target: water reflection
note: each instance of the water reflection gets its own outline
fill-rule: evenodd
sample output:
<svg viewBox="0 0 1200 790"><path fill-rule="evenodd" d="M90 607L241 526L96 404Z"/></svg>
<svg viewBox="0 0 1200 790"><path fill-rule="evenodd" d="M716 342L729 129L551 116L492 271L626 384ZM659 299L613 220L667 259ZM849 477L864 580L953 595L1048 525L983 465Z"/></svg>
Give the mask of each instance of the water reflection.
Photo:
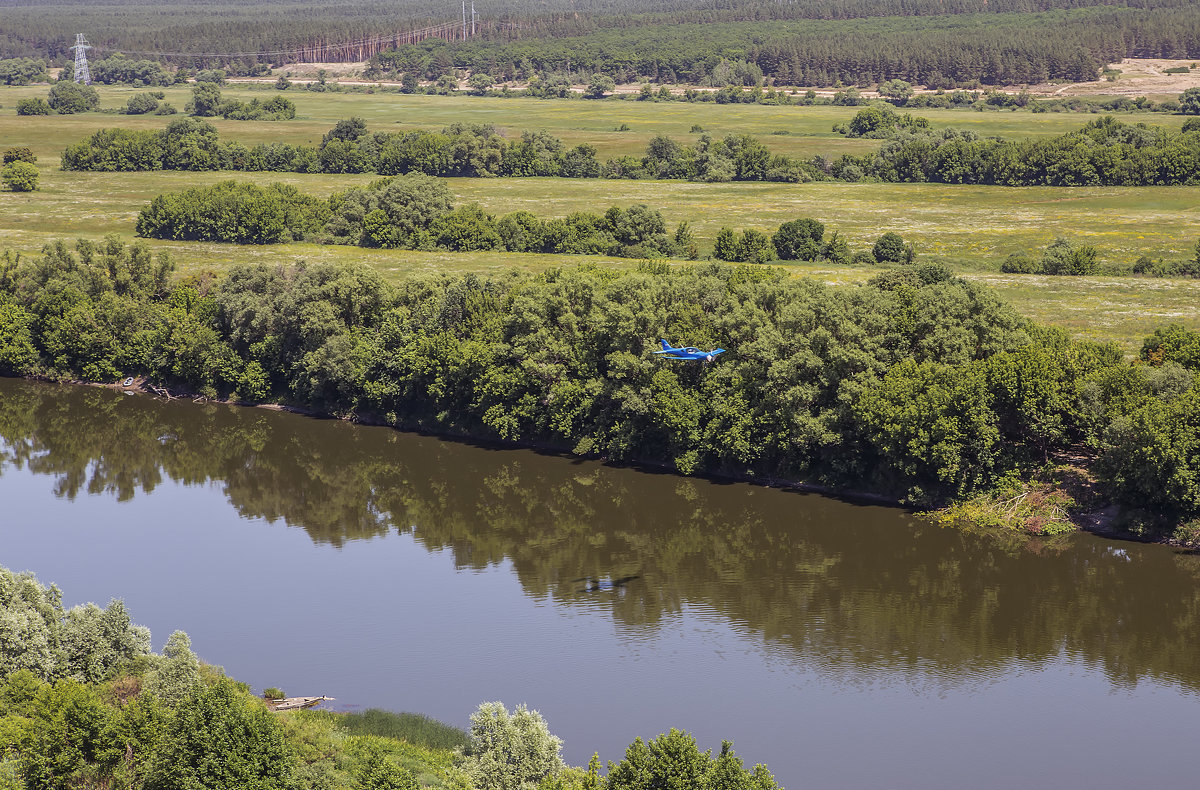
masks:
<svg viewBox="0 0 1200 790"><path fill-rule="evenodd" d="M1192 637L1200 623L1200 565L1196 557L1156 547L1119 545L1086 537L1054 544L1027 544L940 529L896 510L858 506L813 496L610 468L522 451L490 450L435 439L265 411L152 400L100 390L0 380L0 470L12 466L54 477L58 497L103 493L124 500L155 489L163 480L220 485L237 512L304 529L314 542L334 547L395 532L409 532L428 550L450 550L459 568L483 568L509 560L526 594L567 606L608 611L626 635L651 633L689 607L701 607L767 642L772 653L789 662L802 661L846 677L881 669L947 686L999 676L1014 666L1046 663L1066 653L1101 667L1114 684L1132 684L1143 676L1200 686L1200 670Z"/></svg>

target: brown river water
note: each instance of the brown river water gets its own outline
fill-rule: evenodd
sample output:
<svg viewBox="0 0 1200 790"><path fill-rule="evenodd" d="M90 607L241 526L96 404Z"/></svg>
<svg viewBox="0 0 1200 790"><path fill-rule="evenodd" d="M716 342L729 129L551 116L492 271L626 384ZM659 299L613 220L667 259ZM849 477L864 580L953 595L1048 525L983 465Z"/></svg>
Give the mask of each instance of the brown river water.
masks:
<svg viewBox="0 0 1200 790"><path fill-rule="evenodd" d="M1200 782L1193 752L1200 716L1200 557L1176 549L1077 536L1050 543L943 529L907 512L745 484L682 478L521 450L493 448L258 409L162 401L103 390L0 379L0 564L60 585L66 604L122 598L160 649L173 629L187 630L199 655L256 688L275 685L294 695L331 695L340 709L375 707L423 712L462 727L480 701L524 702L543 712L572 764L619 759L630 741L675 727L691 731L706 749L728 738L748 764L765 762L787 788L1195 788Z"/></svg>

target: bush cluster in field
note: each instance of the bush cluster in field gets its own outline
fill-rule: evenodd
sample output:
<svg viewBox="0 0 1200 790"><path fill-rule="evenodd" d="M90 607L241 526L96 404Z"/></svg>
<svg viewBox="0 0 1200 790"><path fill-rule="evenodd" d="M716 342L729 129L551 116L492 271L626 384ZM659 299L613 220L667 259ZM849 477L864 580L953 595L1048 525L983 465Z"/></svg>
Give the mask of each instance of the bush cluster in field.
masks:
<svg viewBox="0 0 1200 790"><path fill-rule="evenodd" d="M1147 341L1141 364L1129 365L1114 346L1066 339L1065 334L1032 325L979 287L955 278L939 266L919 265L884 272L862 288L831 288L757 267L645 265L637 274L581 269L528 276L441 278L388 287L369 269L340 267L237 267L223 280L170 285L168 265L153 262L147 250L110 240L103 245L51 246L39 259L8 258L0 274L0 373L109 379L136 374L199 391L257 400L280 398L338 412L364 410L394 424L525 442L544 442L614 459L665 462L684 472L736 472L799 479L933 503L968 497L1067 450L1093 447L1095 472L1117 503L1171 524L1200 514L1194 411L1200 411L1192 370L1200 369L1199 335L1174 327ZM650 354L660 336L731 351L713 366L670 366Z"/></svg>
<svg viewBox="0 0 1200 790"><path fill-rule="evenodd" d="M8 148L3 154L3 166L0 170L0 178L6 187L13 191L20 192L27 192L34 191L38 188L39 172L36 166L36 157L28 147Z"/></svg>
<svg viewBox="0 0 1200 790"><path fill-rule="evenodd" d="M419 173L379 180L365 187L334 194L326 202L301 193L293 187L276 183L265 187L231 181L156 197L139 215L136 228L139 236L186 240L206 240L253 244L265 244L302 239L377 248L438 249L469 251L501 249L509 251L572 254L606 254L621 257L699 257L688 224L682 222L670 237L661 213L642 205L609 208L603 215L577 211L561 219L543 220L523 210L495 219L473 203L455 208L445 182Z"/></svg>

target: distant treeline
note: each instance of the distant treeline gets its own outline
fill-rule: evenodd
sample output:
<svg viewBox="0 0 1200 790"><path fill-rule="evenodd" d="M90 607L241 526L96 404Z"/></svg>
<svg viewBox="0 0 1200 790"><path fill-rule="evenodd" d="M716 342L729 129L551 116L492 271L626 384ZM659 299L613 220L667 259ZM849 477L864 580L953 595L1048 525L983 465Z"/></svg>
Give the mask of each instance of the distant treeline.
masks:
<svg viewBox="0 0 1200 790"><path fill-rule="evenodd" d="M439 176L551 176L589 178L672 178L711 182L738 181L803 182L833 178L850 181L875 180L890 182L924 181L1015 186L1176 185L1200 183L1200 121L1189 120L1179 133L1158 127L1125 124L1110 117L1096 119L1077 131L1051 138L1019 140L980 137L968 130L931 130L924 119L908 119L878 105L861 111L844 130L849 134L886 138L877 153L801 160L773 153L759 140L749 135L730 135L718 141L702 134L692 146L663 135L652 138L643 157L621 156L600 164L594 147L584 143L569 149L545 132L524 132L519 139L506 139L489 126L451 126L441 132L368 133L362 119L340 120L316 148L271 142L248 148L237 142L222 141L211 124L191 117L173 120L164 131L105 129L62 152L63 170L133 171L158 169L401 174L413 172Z"/></svg>
<svg viewBox="0 0 1200 790"><path fill-rule="evenodd" d="M702 82L720 57L742 53L768 76L784 82L861 82L864 75L941 78L952 83L1024 82L1029 78L1077 75L1100 64L1128 56L1195 57L1197 8L1187 0L808 0L788 3L679 0L645 3L622 0L589 3L585 10L567 0L532 5L512 0L490 2L473 38L452 43L447 54L450 64L498 72L527 60L538 72L588 69L616 76L660 78L667 69L681 81ZM453 9L436 10L411 2L387 3L369 0L300 9L269 2L231 11L229 5L168 1L147 14L144 0L93 7L77 1L51 5L33 0L6 5L0 57L48 57L63 63L77 31L86 30L97 51L154 55L192 68L221 64L243 73L256 62L364 60L379 49L365 43L376 37L456 21ZM418 44L417 55L433 51Z"/></svg>
<svg viewBox="0 0 1200 790"><path fill-rule="evenodd" d="M0 373L110 380L127 375L253 401L280 399L338 412L365 411L393 425L559 446L616 460L662 462L686 473L733 472L812 481L933 503L972 495L1038 469L1059 452L1087 458L1101 489L1126 508L1168 525L1200 515L1200 387L1200 334L1172 326L1146 341L1141 364L1129 365L1115 346L1070 340L1064 333L1032 325L987 291L928 264L887 271L863 286L833 287L758 267L645 265L632 274L586 268L483 278L438 276L388 285L368 266L236 266L226 278L171 282L169 264L111 238L103 244L51 245L36 259L6 255L0 268ZM683 365L654 357L658 337L730 351L712 365Z"/></svg>
<svg viewBox="0 0 1200 790"><path fill-rule="evenodd" d="M1096 80L1100 66L1129 57L1200 57L1200 8L1190 3L1152 10L1097 8L1030 14L923 17L906 16L848 21L815 20L700 24L665 23L606 29L575 37L526 39L510 42L472 40L451 42L428 40L379 54L373 62L381 71L414 72L431 78L454 67L484 72L499 80L565 72L584 76L599 72L622 82L645 80L703 85L726 84L717 73L723 61L742 59L765 77L783 85L873 84L895 78L932 87L1034 83L1059 79L1077 81Z"/></svg>
<svg viewBox="0 0 1200 790"><path fill-rule="evenodd" d="M719 141L702 135L695 146L682 146L666 137L655 138L645 158L623 157L600 164L594 146L582 144L569 148L548 133L527 131L511 141L497 133L493 127L456 124L439 132L368 133L362 119L341 120L316 147L264 142L249 149L236 141L222 141L212 124L193 118L173 119L164 131L103 129L84 142L69 147L62 153L62 169L105 171L182 170L224 170L325 173L375 173L390 175L414 172L438 176L552 176L572 178L685 178L708 181L750 180L805 181L822 177L816 165L771 153L762 142L748 135L731 135Z"/></svg>

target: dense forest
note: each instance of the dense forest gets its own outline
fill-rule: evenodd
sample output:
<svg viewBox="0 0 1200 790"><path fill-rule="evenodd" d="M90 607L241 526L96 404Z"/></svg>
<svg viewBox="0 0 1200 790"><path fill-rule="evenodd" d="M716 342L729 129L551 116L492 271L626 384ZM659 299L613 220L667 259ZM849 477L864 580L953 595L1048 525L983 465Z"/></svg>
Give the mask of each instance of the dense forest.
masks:
<svg viewBox="0 0 1200 790"><path fill-rule="evenodd" d="M738 3L677 0L647 4L613 0L579 4L556 0L535 7L507 0L480 6L474 34L464 39L459 28L460 8L349 2L316 7L290 3L238 6L220 2L156 5L150 14L142 2L92 4L22 0L7 6L0 27L0 57L47 57L62 63L77 32L85 31L100 57L119 51L194 67L225 63L243 72L258 62L281 64L298 60L363 60L378 55L378 68L437 75L453 67L486 72L496 79L524 78L556 72L576 74L582 82L595 71L617 78L711 84L722 61L743 61L779 84L869 83L895 78L936 86L1025 83L1051 79L1094 79L1099 66L1129 56L1200 57L1200 9L1186 0L901 0L805 0L784 4L764 2ZM415 42L395 34L433 25L444 25L443 37Z"/></svg>
<svg viewBox="0 0 1200 790"><path fill-rule="evenodd" d="M121 601L102 609L91 603L65 610L60 589L41 585L34 576L0 567L0 785L15 790L99 787L133 790L179 790L183 788L244 788L248 790L417 790L418 786L460 790L506 790L523 787L550 790L634 790L684 771L696 790L780 790L765 766L747 769L726 741L719 756L700 751L693 737L675 729L646 743L638 737L620 762L609 762L607 776L601 776L598 756L584 769L568 767L561 758L562 740L552 735L543 717L523 704L511 712L500 702L483 703L471 716L467 733L419 715L370 710L346 715L304 710L277 714L219 668L200 662L184 632L173 632L161 656L151 653L148 629L133 625Z"/></svg>
<svg viewBox="0 0 1200 790"><path fill-rule="evenodd" d="M540 442L610 459L666 464L684 473L723 472L801 480L932 504L984 494L1012 476L1029 475L1066 451L1094 456L1089 468L1133 520L1169 529L1200 514L1196 461L1200 335L1173 326L1146 342L1142 364L1129 365L1114 346L1072 340L1060 332L1032 325L983 289L927 264L884 271L864 287L833 288L759 267L645 265L634 274L582 268L531 275L418 279L390 287L364 266L237 267L224 279L173 283L168 260L154 261L147 248L110 239L103 244L51 245L36 259L7 255L0 277L0 373L106 380L136 374L195 391L256 401L277 398L339 413L364 412L392 425L522 442ZM672 366L650 355L659 337L684 338L698 346L731 349L716 365Z"/></svg>

